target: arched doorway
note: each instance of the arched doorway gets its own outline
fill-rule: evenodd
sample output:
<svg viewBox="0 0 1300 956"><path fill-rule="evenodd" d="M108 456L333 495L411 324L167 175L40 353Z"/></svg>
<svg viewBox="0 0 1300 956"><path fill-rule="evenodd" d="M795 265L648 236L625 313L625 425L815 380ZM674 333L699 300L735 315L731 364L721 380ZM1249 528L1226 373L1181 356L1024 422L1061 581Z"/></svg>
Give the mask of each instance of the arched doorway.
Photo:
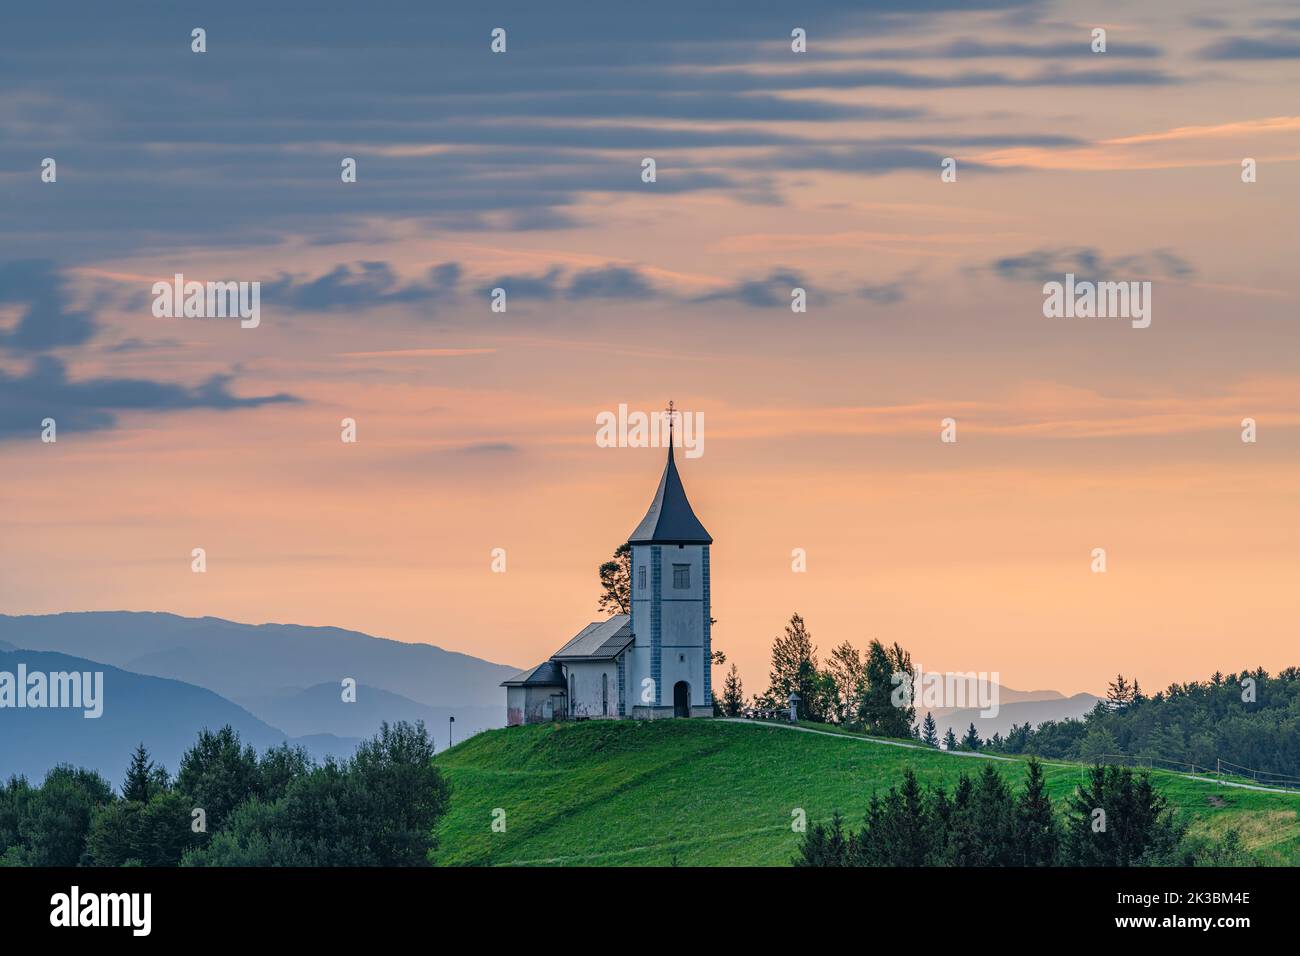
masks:
<svg viewBox="0 0 1300 956"><path fill-rule="evenodd" d="M690 688L688 683L684 681L680 681L675 684L673 693L674 705L674 717L689 717Z"/></svg>

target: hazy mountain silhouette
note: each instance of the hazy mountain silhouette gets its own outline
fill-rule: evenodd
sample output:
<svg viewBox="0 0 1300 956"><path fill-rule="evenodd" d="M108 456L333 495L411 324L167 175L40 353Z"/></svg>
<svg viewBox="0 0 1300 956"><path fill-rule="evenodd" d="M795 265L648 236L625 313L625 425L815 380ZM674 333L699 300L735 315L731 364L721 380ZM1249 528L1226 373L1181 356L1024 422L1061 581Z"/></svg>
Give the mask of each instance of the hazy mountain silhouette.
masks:
<svg viewBox="0 0 1300 956"><path fill-rule="evenodd" d="M1056 698L1010 702L1001 702L996 716L982 718L980 708L944 709L933 709L940 738L950 726L959 739L972 721L982 739L987 739L994 733L1000 733L1005 737L1012 725L1028 723L1035 726L1049 720L1059 721L1069 717L1078 718L1091 711L1100 698L1089 693L1080 693L1067 698L1057 694ZM917 707L917 720L924 720L925 708Z"/></svg>
<svg viewBox="0 0 1300 956"><path fill-rule="evenodd" d="M211 617L191 618L156 612L77 612L36 616L0 616L0 639L17 647L61 652L103 662L138 673L173 678L207 688L227 698L264 698L329 683L337 688L345 678L399 695L426 706L448 708L490 706L505 709L500 682L519 669L428 645L404 643L337 628L274 624L248 625Z"/></svg>
<svg viewBox="0 0 1300 956"><path fill-rule="evenodd" d="M424 720L440 747L445 747L449 728L448 717L455 716L454 739L461 740L477 731L504 726L506 715L503 696L496 706L431 707L395 693L366 685L357 685L355 702L343 702L339 683L323 683L302 690L290 688L281 694L236 698L236 702L261 719L292 735L325 733L348 737L368 737L378 732L381 722Z"/></svg>
<svg viewBox="0 0 1300 956"><path fill-rule="evenodd" d="M216 730L229 723L244 741L260 751L287 741L304 747L315 757L352 755L358 740L321 735L295 740L210 690L170 679L141 675L81 657L26 649L0 652L0 671L16 674L20 661L31 672L103 672L102 716L88 720L81 709L0 707L0 780L19 773L38 783L48 769L62 762L95 769L119 787L134 748L143 741L153 757L175 775L182 754L193 745L201 728Z"/></svg>

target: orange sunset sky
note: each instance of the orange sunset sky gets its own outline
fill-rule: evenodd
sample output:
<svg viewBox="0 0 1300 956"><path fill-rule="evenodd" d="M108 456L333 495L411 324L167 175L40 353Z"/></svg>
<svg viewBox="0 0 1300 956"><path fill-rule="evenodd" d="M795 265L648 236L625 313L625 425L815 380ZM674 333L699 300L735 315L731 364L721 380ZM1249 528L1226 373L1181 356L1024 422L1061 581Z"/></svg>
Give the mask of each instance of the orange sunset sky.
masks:
<svg viewBox="0 0 1300 956"><path fill-rule="evenodd" d="M189 53L190 13L80 23L54 31L44 12L19 14L3 69L15 79L0 118L0 452L0 611L11 614L123 609L343 627L528 667L598 616L596 569L641 519L664 466L662 449L597 447L596 415L619 407L704 413L704 455L677 460L694 509L713 536L713 637L753 693L766 689L770 640L798 610L824 655L842 640L900 642L926 670L997 671L1007 687L1100 693L1119 670L1151 690L1216 671L1300 664L1300 367L1297 363L1300 17L1281 2L1094 4L991 2L773 5L646 14L572 13L520 4L397 24L359 10L292 17L239 3L208 17L209 53ZM262 282L261 322L153 317L150 286L178 272L188 279ZM1081 278L1152 282L1152 321L1044 317L1042 284L1070 271ZM509 52L490 54L488 32L509 28ZM790 52L791 28L807 29L808 53ZM340 442L340 419L356 419L359 442ZM790 311L791 287L808 290L807 313ZM357 183L340 182L341 158L357 159ZM489 310L491 288L507 289L508 312ZM491 549L506 548L508 572L491 573ZM58 159L58 182L40 182L45 156ZM1107 53L1089 50L1094 27L1107 29ZM957 182L940 181L942 158L957 159ZM957 443L940 442L942 419L957 420ZM58 421L57 443L40 441L44 417ZM194 547L207 550L207 573L190 572ZM807 573L791 572L793 548L807 549ZM657 182L640 181L645 156L657 160ZM1096 547L1107 549L1107 573L1090 571ZM1258 441L1240 440L1245 417L1257 421ZM1257 182L1241 181L1245 157L1257 161ZM54 57L67 72L33 78Z"/></svg>

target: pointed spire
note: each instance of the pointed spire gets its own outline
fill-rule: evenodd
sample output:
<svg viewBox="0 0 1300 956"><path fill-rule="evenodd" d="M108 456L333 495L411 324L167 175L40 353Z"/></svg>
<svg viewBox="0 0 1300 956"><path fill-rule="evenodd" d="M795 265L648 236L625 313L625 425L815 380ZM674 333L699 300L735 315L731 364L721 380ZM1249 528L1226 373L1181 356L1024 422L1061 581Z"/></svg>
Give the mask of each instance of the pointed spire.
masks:
<svg viewBox="0 0 1300 956"><path fill-rule="evenodd" d="M695 515L687 497L675 464L673 452L673 420L675 412L671 401L668 409L670 432L666 465L655 495L645 516L628 539L632 544L712 544L712 538Z"/></svg>

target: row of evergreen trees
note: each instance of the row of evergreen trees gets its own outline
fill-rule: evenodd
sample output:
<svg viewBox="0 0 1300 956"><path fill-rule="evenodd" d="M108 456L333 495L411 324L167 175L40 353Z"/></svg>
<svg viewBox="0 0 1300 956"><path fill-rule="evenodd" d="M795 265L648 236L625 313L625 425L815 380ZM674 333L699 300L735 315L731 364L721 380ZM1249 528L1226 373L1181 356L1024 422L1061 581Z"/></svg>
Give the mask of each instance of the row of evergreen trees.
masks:
<svg viewBox="0 0 1300 956"><path fill-rule="evenodd" d="M1172 685L1149 697L1121 675L1110 686L1107 697L1081 720L1048 721L1035 727L1018 725L991 745L1000 752L1089 761L1105 755L1124 754L1159 765L1186 764L1213 770L1219 759L1274 775L1300 778L1300 669L1290 666L1274 677L1261 668L1227 677L1218 672L1205 681Z"/></svg>
<svg viewBox="0 0 1300 956"><path fill-rule="evenodd" d="M772 644L769 689L755 698L756 706L785 711L791 693L799 694L798 715L803 720L836 724L881 736L903 738L914 736L912 726L916 714L913 706L899 706L895 700L899 684L894 674L915 674L909 653L896 643L888 647L873 639L864 652L846 641L835 647L822 664L804 619L796 612ZM745 704L735 665L725 681L722 711L733 717Z"/></svg>
<svg viewBox="0 0 1300 956"><path fill-rule="evenodd" d="M963 774L950 794L941 786L923 787L911 770L905 771L901 786L893 787L881 798L873 793L861 829L848 832L838 811L829 824L811 825L801 842L795 866L893 866L1030 867L1061 866L1121 867L1157 865L1244 865L1250 862L1234 830L1216 845L1187 839L1185 822L1176 816L1145 775L1117 766L1093 766L1059 813L1047 792L1040 763L1028 761L1025 788L1016 794L993 765L986 765L974 779Z"/></svg>
<svg viewBox="0 0 1300 956"><path fill-rule="evenodd" d="M952 751L958 750L972 752L984 749L986 742L981 739L973 722L959 740L950 726L942 739L944 749ZM940 744L937 726L932 714L928 710L919 728L914 730L914 734L922 743L938 748ZM995 734L988 743L991 744L1001 739Z"/></svg>
<svg viewBox="0 0 1300 956"><path fill-rule="evenodd" d="M39 787L18 776L0 788L0 865L23 866L324 866L345 865L415 866L428 864L435 845L432 829L447 807L450 789L431 762L435 748L423 724L399 722L359 745L352 758L316 764L304 750L285 745L267 750L261 757L228 726L217 732L203 731L182 758L176 778L154 763L143 744L136 750L118 796L98 772L64 765L52 769Z"/></svg>

